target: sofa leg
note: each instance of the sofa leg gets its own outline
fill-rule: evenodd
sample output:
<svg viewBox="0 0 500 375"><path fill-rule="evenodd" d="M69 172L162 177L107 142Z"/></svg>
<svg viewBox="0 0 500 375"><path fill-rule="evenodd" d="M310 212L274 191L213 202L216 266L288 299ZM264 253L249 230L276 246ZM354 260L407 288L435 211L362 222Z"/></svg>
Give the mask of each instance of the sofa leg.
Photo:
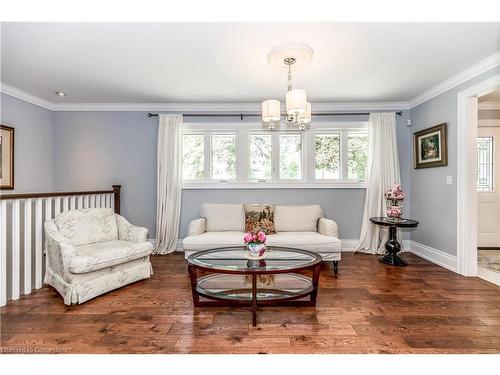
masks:
<svg viewBox="0 0 500 375"><path fill-rule="evenodd" d="M340 262L336 261L333 261L333 267L334 275L337 276L338 272L338 263Z"/></svg>

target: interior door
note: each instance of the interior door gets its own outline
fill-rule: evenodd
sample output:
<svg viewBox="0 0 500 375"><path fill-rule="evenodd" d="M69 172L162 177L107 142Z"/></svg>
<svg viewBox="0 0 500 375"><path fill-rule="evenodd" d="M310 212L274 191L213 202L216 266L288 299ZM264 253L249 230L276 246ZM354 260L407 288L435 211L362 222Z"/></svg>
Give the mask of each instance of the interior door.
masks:
<svg viewBox="0 0 500 375"><path fill-rule="evenodd" d="M478 221L477 225L478 233L478 247L500 247L500 186L500 127L478 127L477 158L478 177L477 182L478 197L477 201L478 207Z"/></svg>

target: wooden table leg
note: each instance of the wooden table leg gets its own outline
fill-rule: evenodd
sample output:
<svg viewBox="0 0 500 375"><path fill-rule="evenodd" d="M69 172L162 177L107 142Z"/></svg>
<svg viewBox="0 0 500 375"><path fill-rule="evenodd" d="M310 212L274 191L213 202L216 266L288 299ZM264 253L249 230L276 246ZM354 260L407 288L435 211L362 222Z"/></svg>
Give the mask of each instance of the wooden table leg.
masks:
<svg viewBox="0 0 500 375"><path fill-rule="evenodd" d="M321 267L321 263L318 263L313 269L312 282L314 290L312 292L310 297L311 305L314 306L316 305L316 302L319 284L320 271Z"/></svg>
<svg viewBox="0 0 500 375"><path fill-rule="evenodd" d="M192 291L193 303L195 307L199 307L200 298L197 292L196 293L197 281L197 273L196 268L192 266L188 266L188 271L190 276L191 286Z"/></svg>
<svg viewBox="0 0 500 375"><path fill-rule="evenodd" d="M257 326L257 275L252 275L252 322L253 326Z"/></svg>
<svg viewBox="0 0 500 375"><path fill-rule="evenodd" d="M401 246L397 239L397 226L389 226L389 238L385 245L386 252L383 256L379 257L379 261L383 263L395 266L406 266L408 263L397 254L401 251Z"/></svg>

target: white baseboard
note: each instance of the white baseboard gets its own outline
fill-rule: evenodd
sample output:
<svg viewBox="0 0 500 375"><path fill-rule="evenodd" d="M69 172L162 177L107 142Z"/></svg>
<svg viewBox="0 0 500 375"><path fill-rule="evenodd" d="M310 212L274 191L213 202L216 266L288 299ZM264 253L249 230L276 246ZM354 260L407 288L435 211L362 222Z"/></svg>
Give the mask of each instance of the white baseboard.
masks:
<svg viewBox="0 0 500 375"><path fill-rule="evenodd" d="M447 269L457 273L458 272L457 261L456 257L439 250L433 248L415 241L409 240L404 240L403 245L404 251L408 251L420 257Z"/></svg>

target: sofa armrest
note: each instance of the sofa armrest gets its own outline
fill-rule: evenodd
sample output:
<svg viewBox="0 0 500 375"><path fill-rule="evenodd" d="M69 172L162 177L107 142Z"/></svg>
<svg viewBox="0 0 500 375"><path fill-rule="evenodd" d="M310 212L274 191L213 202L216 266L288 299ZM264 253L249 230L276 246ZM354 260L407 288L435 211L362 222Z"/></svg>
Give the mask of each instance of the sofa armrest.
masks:
<svg viewBox="0 0 500 375"><path fill-rule="evenodd" d="M191 221L188 228L188 236L200 235L206 232L206 219L204 218L199 218Z"/></svg>
<svg viewBox="0 0 500 375"><path fill-rule="evenodd" d="M318 233L323 234L321 235L336 237L338 238L338 227L336 222L330 219L322 218L320 218L318 222Z"/></svg>
<svg viewBox="0 0 500 375"><path fill-rule="evenodd" d="M64 279L68 280L69 274L67 266L70 258L77 255L76 247L71 244L69 240L60 233L53 219L44 223L45 235L46 267L50 269Z"/></svg>
<svg viewBox="0 0 500 375"><path fill-rule="evenodd" d="M120 240L128 241L138 243L147 241L148 229L143 227L135 226L131 224L122 216L117 214L116 218L118 230L118 236Z"/></svg>

